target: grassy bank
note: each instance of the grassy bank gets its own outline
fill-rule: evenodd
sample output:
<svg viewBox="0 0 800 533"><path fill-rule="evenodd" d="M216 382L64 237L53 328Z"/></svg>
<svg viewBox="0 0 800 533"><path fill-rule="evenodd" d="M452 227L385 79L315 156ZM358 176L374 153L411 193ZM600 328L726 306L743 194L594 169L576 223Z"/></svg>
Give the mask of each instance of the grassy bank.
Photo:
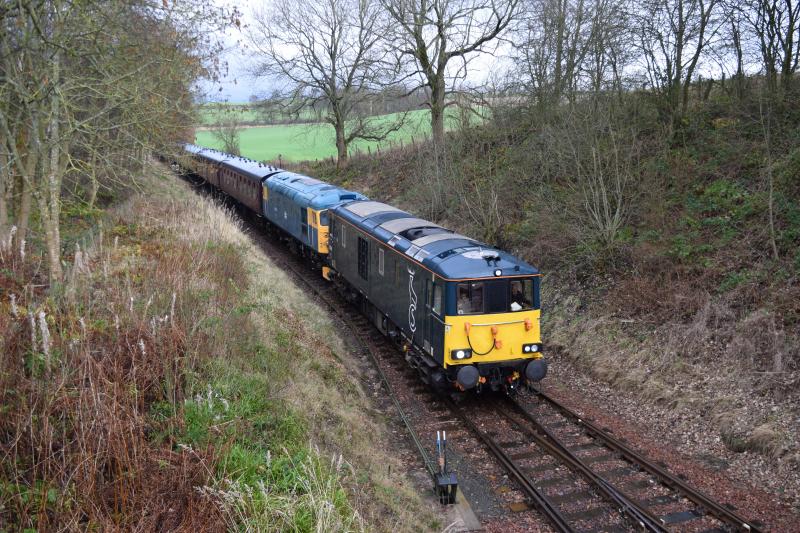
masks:
<svg viewBox="0 0 800 533"><path fill-rule="evenodd" d="M75 247L64 286L48 287L43 283L38 252L32 248L23 256L5 246L0 251L0 407L0 529L249 530L296 531L428 529L434 523L432 511L416 498L396 466L379 420L373 417L336 328L319 309L249 242L234 218L159 168L142 178L143 191L107 212L94 211L73 228Z"/></svg>

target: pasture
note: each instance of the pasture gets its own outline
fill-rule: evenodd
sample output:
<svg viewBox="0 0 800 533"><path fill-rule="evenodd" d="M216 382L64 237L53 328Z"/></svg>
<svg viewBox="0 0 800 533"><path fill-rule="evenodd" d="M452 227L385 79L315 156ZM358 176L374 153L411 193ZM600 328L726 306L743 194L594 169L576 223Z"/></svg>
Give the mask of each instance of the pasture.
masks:
<svg viewBox="0 0 800 533"><path fill-rule="evenodd" d="M287 124L247 127L243 127L240 132L240 146L242 155L254 159L264 161L272 161L280 159L293 162L336 157L335 137L333 127L323 123ZM401 129L393 133L383 142L354 141L350 146L350 153L388 147L393 143L405 143L431 136L428 110L416 110L408 113L404 124ZM214 148L222 148L221 144L210 130L196 131L195 143L199 145ZM451 128L456 125L458 118L458 111L450 107L446 127ZM390 114L374 118L380 122L389 123L398 119L400 114Z"/></svg>

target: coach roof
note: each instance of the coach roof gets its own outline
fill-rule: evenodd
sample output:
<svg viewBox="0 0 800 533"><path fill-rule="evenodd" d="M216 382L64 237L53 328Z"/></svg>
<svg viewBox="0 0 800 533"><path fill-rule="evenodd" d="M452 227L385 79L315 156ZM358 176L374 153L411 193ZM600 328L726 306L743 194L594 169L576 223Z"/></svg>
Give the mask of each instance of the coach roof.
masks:
<svg viewBox="0 0 800 533"><path fill-rule="evenodd" d="M268 176L281 171L279 168L247 158L236 156L210 148L187 144L185 150L198 156L239 172L259 181Z"/></svg>
<svg viewBox="0 0 800 533"><path fill-rule="evenodd" d="M535 275L539 273L537 269L507 253L465 236L455 233L432 222L424 220L386 204L371 201L367 202L352 202L331 208L335 214L388 246L420 263L428 269L445 279L494 278L499 268L502 276Z"/></svg>
<svg viewBox="0 0 800 533"><path fill-rule="evenodd" d="M366 197L358 193L334 186L314 178L300 174L286 171L281 171L270 176L265 182L267 189L281 193L298 203L316 210L322 210L346 201L361 200L366 200Z"/></svg>

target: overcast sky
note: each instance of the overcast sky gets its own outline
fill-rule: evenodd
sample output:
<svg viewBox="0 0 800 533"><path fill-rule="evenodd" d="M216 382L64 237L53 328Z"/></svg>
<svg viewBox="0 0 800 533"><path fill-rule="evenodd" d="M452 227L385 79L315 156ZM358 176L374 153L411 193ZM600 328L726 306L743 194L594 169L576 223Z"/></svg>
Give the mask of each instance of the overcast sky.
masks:
<svg viewBox="0 0 800 533"><path fill-rule="evenodd" d="M244 43L244 36L253 8L268 4L270 0L243 0L234 3L242 15L242 29L230 28L223 37L226 48L223 58L228 63L228 72L219 83L204 82L200 86L203 100L208 101L248 102L252 95L265 96L269 95L275 87L275 81L263 79L255 80L249 76L247 69L250 53ZM470 84L476 85L485 83L490 74L503 70L501 65L505 62L488 54L482 54L472 59L467 80ZM216 4L230 7L234 4L227 0L215 0Z"/></svg>

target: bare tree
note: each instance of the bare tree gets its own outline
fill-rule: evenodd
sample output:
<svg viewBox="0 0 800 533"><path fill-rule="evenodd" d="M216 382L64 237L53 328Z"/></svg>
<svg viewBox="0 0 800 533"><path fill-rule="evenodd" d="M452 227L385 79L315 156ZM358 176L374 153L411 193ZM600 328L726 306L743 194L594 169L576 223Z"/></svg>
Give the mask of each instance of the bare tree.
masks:
<svg viewBox="0 0 800 533"><path fill-rule="evenodd" d="M549 106L558 105L563 97L573 102L578 90L590 90L595 94L608 89L622 90L622 71L627 63L630 50L627 40L629 33L627 15L622 0L527 0L514 54L521 76L521 82L540 105Z"/></svg>
<svg viewBox="0 0 800 533"><path fill-rule="evenodd" d="M149 147L162 147L180 137L190 118L189 86L203 70L203 56L197 53L206 41L198 28L209 13L198 0L180 0L169 5L153 0L87 2L19 0L0 13L0 71L4 77L0 95L0 177L13 198L13 216L20 244L26 235L34 205L38 210L37 224L44 236L51 282L62 278L60 218L66 175L90 173L94 181L98 165L124 173L137 161L139 169ZM111 155L121 155L124 159L111 159Z"/></svg>
<svg viewBox="0 0 800 533"><path fill-rule="evenodd" d="M735 6L738 15L745 19L755 39L760 55L768 87L773 96L780 98L789 87L800 63L800 12L800 0L748 0Z"/></svg>
<svg viewBox="0 0 800 533"><path fill-rule="evenodd" d="M372 120L362 106L381 85L388 70L384 61L386 53L381 44L383 30L379 27L378 4L373 0L276 0L269 8L256 11L246 38L254 50L255 65L252 70L253 76L277 79L285 85L279 96L296 113L304 109L322 110L324 120L334 127L339 164L348 158L348 146L356 139L381 140L400 127L400 123L388 124L381 120Z"/></svg>
<svg viewBox="0 0 800 533"><path fill-rule="evenodd" d="M381 0L396 27L389 42L402 66L409 60L413 63L404 80L415 80L412 90L423 88L428 92L434 146L442 146L444 141L444 112L448 105L447 96L452 93L453 81L466 77L468 62L475 54L487 51L486 47L496 42L516 16L519 0Z"/></svg>
<svg viewBox="0 0 800 533"><path fill-rule="evenodd" d="M236 119L232 117L220 119L211 129L212 135L218 139L223 144L223 151L235 155L241 155L240 144L240 130L239 125Z"/></svg>
<svg viewBox="0 0 800 533"><path fill-rule="evenodd" d="M576 109L570 116L569 126L564 127L562 139L553 139L553 146L564 145L564 166L567 181L581 203L576 215L582 226L588 229L591 236L606 250L611 250L616 243L619 231L630 215L633 192L632 188L638 167L640 148L636 130L632 126L621 124L610 112L611 108L604 106L587 113Z"/></svg>
<svg viewBox="0 0 800 533"><path fill-rule="evenodd" d="M685 115L688 103L689 89L700 59L711 41L717 35L721 19L715 18L718 0L647 0L639 6L638 20L639 43L647 68L647 72L652 86L661 93L666 112L674 128Z"/></svg>

